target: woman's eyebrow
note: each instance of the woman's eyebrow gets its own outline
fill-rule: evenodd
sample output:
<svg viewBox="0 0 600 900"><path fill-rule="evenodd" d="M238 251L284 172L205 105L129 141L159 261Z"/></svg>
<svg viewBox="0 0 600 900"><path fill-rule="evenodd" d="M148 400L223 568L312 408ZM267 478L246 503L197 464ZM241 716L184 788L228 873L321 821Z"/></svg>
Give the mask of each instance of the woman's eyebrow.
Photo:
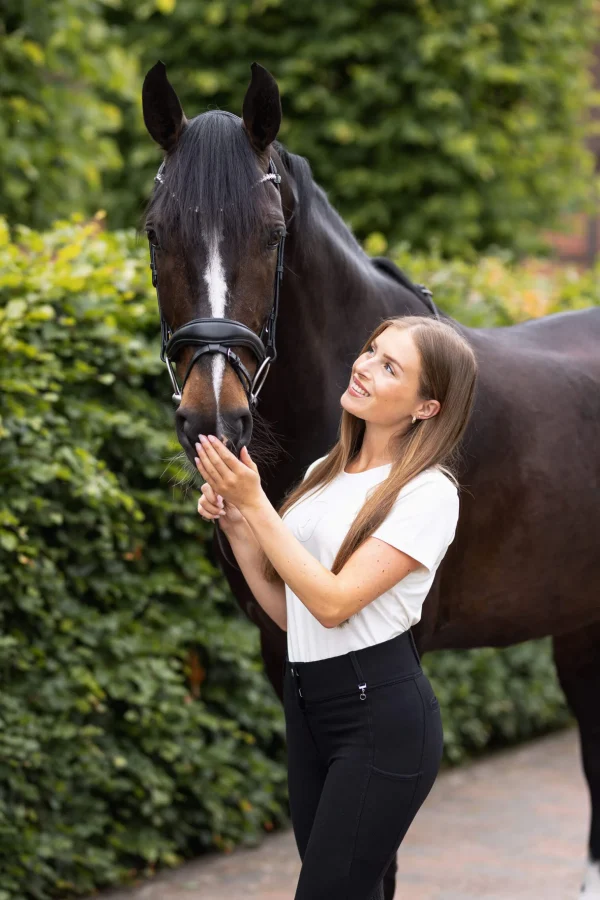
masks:
<svg viewBox="0 0 600 900"><path fill-rule="evenodd" d="M397 360L385 353L382 353L383 357L397 365L403 372L404 370L402 366ZM376 339L371 342L375 345L376 345Z"/></svg>

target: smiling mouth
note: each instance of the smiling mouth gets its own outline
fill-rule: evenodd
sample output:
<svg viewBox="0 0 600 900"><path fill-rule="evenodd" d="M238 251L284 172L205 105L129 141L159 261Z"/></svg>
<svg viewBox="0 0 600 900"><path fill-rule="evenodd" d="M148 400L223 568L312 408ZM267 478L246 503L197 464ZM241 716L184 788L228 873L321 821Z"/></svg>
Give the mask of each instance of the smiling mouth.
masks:
<svg viewBox="0 0 600 900"><path fill-rule="evenodd" d="M349 390L353 396L356 396L366 398L370 396L369 392L362 393L363 389L361 385L357 381L353 376L347 390Z"/></svg>

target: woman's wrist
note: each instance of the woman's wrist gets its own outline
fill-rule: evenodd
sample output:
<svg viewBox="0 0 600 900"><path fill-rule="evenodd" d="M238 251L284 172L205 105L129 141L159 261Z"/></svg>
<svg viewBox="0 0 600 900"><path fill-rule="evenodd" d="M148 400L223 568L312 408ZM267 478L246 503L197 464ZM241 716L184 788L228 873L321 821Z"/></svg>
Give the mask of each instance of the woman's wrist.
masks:
<svg viewBox="0 0 600 900"><path fill-rule="evenodd" d="M238 507L247 520L248 519L260 513L266 508L271 508L271 503L261 486L253 498L253 499L244 503L240 503Z"/></svg>
<svg viewBox="0 0 600 900"><path fill-rule="evenodd" d="M219 521L221 529L231 543L241 541L245 541L254 536L251 528L245 519L223 527L223 519Z"/></svg>

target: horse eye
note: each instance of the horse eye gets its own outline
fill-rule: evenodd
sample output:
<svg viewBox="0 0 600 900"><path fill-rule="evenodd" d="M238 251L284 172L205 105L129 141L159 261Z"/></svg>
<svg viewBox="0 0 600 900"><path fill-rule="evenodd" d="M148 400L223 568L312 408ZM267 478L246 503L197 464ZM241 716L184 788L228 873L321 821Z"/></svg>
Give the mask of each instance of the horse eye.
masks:
<svg viewBox="0 0 600 900"><path fill-rule="evenodd" d="M285 227L279 227L270 231L268 247L272 248L277 247L282 238L286 233Z"/></svg>
<svg viewBox="0 0 600 900"><path fill-rule="evenodd" d="M158 239L155 230L151 227L146 228L146 233L150 244L155 245L153 246L158 246Z"/></svg>

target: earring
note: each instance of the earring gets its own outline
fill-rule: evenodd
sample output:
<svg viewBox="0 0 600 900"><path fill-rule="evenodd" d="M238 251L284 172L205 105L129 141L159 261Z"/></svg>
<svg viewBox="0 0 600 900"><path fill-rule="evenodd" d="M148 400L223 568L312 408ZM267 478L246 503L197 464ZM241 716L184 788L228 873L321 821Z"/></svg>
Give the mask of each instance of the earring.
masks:
<svg viewBox="0 0 600 900"><path fill-rule="evenodd" d="M417 421L417 417L415 416L413 416L412 419L412 424L413 424Z"/></svg>

